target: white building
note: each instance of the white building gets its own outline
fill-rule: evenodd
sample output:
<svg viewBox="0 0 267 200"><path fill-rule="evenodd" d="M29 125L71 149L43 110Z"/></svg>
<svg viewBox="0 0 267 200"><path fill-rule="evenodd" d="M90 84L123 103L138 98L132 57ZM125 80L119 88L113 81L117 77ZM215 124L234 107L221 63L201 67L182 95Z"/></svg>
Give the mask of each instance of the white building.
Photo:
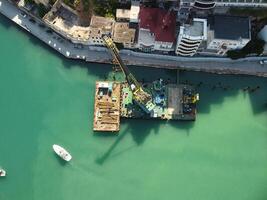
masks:
<svg viewBox="0 0 267 200"><path fill-rule="evenodd" d="M116 12L116 17L117 21L129 21L133 23L138 23L138 18L140 9L140 5L139 1L132 1L131 4L131 8L129 9L117 9Z"/></svg>
<svg viewBox="0 0 267 200"><path fill-rule="evenodd" d="M208 30L207 49L212 50L218 54L220 55L224 55L228 50L240 49L242 48L250 41L251 37L251 27L250 18L248 17L229 16L223 15L214 15L213 17L209 19L208 24Z"/></svg>
<svg viewBox="0 0 267 200"><path fill-rule="evenodd" d="M137 23L138 23L138 19L140 10L140 2L137 0L136 1L132 1L131 3L130 14L130 22Z"/></svg>
<svg viewBox="0 0 267 200"><path fill-rule="evenodd" d="M207 20L205 19L194 18L192 24L186 24L182 26L180 26L180 31L177 40L176 48L175 52L177 55L186 56L193 56L197 51L200 45L203 41L207 40Z"/></svg>

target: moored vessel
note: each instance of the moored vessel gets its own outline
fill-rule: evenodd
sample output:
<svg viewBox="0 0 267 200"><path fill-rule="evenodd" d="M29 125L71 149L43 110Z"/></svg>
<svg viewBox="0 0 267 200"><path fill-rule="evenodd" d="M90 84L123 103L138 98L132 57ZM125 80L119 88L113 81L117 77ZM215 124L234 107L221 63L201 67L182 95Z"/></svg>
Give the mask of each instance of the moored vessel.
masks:
<svg viewBox="0 0 267 200"><path fill-rule="evenodd" d="M0 177L5 177L6 175L6 171L5 170L0 168Z"/></svg>
<svg viewBox="0 0 267 200"><path fill-rule="evenodd" d="M56 144L53 145L53 150L54 150L56 154L64 160L68 162L69 161L73 158L72 157L69 152L62 147Z"/></svg>

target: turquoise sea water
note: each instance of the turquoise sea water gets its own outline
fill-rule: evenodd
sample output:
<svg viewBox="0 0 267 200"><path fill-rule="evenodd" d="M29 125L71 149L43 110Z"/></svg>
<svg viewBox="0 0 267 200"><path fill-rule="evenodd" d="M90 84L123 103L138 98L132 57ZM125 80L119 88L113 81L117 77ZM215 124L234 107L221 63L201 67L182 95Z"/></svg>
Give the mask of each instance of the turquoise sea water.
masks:
<svg viewBox="0 0 267 200"><path fill-rule="evenodd" d="M95 81L104 79L111 70L111 66L85 63L66 60L8 21L0 15L0 157L0 165L8 171L8 176L0 180L0 200L90 200L153 200L172 199L195 200L267 200L267 79L242 76L223 76L192 72L181 72L181 81L196 84L202 80L203 84L198 88L201 100L198 105L198 114L196 122L173 122L138 120L122 120L119 136L109 136L93 134L92 128ZM174 72L163 70L151 70L132 67L137 76L146 80L163 76L175 80ZM51 147L53 143L61 144L73 154L73 161L67 165L55 156ZM241 91L246 86L261 88L253 93ZM230 86L227 90L212 87L220 82L223 87Z"/></svg>

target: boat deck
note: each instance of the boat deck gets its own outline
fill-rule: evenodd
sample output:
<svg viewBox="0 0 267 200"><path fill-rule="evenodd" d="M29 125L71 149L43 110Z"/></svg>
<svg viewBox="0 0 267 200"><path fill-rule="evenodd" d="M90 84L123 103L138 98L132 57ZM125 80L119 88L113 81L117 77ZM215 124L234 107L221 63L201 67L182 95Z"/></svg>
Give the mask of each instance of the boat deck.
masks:
<svg viewBox="0 0 267 200"><path fill-rule="evenodd" d="M189 86L190 85L185 85L169 84L167 88L168 93L167 104L168 115L168 119L179 120L195 120L196 115L195 104L191 102L191 96L195 94L194 91L193 87ZM188 91L191 95L190 97L185 91Z"/></svg>
<svg viewBox="0 0 267 200"><path fill-rule="evenodd" d="M95 100L94 111L94 119L93 130L96 131L109 131L114 132L119 131L120 125L120 102L121 84L116 82L108 81L103 81L101 82L96 82Z"/></svg>
<svg viewBox="0 0 267 200"><path fill-rule="evenodd" d="M196 114L196 107L195 103L196 102L192 103L192 99L196 94L194 89L192 86L179 84L167 84L157 81L150 83L145 83L146 87L145 87L152 95L153 100L156 105L153 110L153 113L149 114L144 113L144 111L134 102L133 97L132 91L127 83L122 83L121 88L122 88L121 93L121 107L120 105L121 113L121 117L130 118L146 118L150 119L155 118L169 120L195 120Z"/></svg>

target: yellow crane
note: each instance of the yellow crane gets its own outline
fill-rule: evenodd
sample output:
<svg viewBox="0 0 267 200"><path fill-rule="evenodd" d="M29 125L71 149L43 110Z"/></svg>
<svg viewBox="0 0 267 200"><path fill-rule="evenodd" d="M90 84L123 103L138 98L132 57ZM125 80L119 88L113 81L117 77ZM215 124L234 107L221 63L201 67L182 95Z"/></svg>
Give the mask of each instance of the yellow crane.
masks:
<svg viewBox="0 0 267 200"><path fill-rule="evenodd" d="M113 56L115 60L118 64L123 72L130 87L133 93L133 98L138 105L147 113L151 113L155 106L155 105L152 100L152 95L143 89L142 85L135 79L134 75L130 72L128 68L123 62L119 54L119 51L111 38L106 35L105 35L102 37L106 45L109 49Z"/></svg>

